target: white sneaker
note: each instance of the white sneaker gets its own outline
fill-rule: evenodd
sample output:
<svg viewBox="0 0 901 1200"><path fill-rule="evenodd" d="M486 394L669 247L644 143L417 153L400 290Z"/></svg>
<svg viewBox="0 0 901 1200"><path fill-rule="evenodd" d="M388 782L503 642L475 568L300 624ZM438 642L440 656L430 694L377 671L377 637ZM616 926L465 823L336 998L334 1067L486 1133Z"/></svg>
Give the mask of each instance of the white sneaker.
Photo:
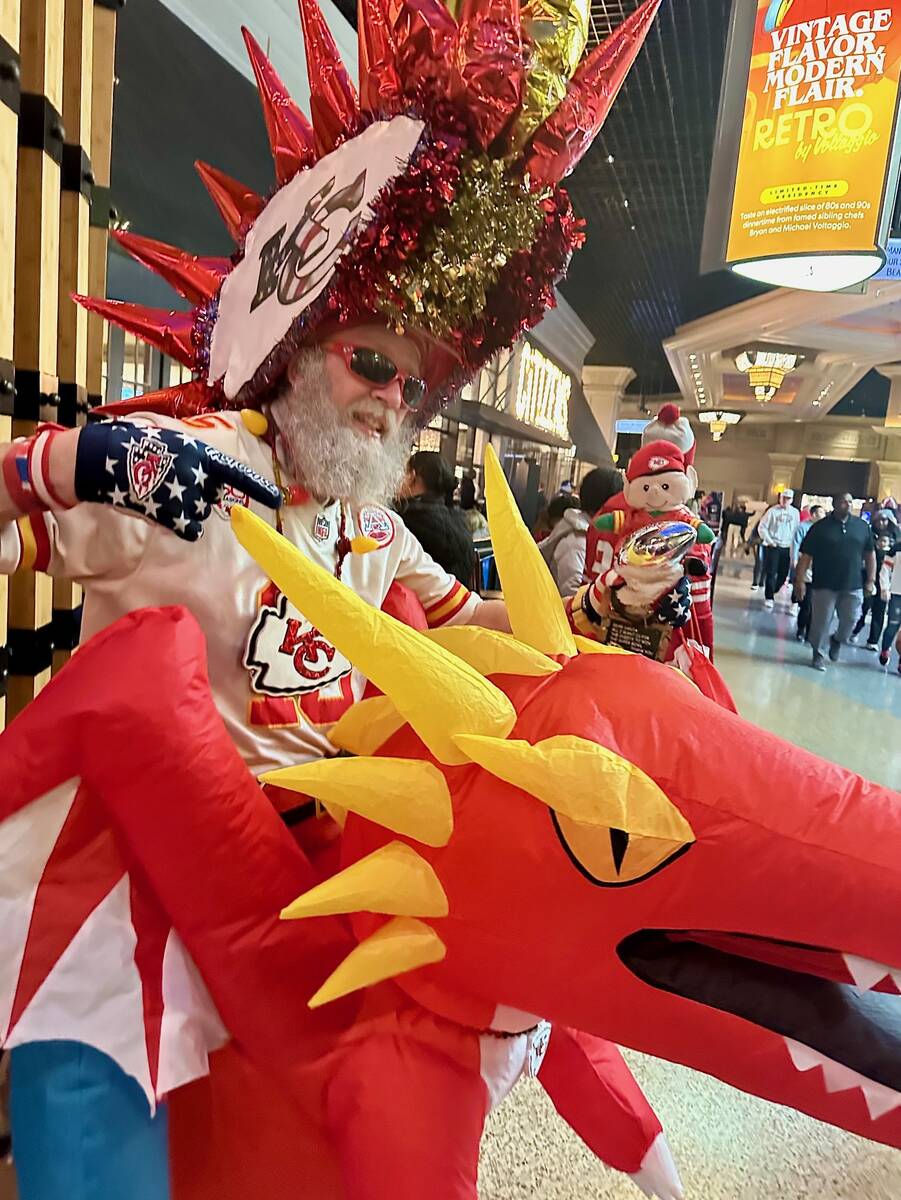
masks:
<svg viewBox="0 0 901 1200"><path fill-rule="evenodd" d="M865 647L867 651L873 652L877 652L879 649L879 644L876 642L867 642Z"/></svg>
<svg viewBox="0 0 901 1200"><path fill-rule="evenodd" d="M767 610L774 610L774 600L770 599L764 599L764 608Z"/></svg>
<svg viewBox="0 0 901 1200"><path fill-rule="evenodd" d="M760 585L756 584L752 584L751 587L751 591L756 591L760 590Z"/></svg>

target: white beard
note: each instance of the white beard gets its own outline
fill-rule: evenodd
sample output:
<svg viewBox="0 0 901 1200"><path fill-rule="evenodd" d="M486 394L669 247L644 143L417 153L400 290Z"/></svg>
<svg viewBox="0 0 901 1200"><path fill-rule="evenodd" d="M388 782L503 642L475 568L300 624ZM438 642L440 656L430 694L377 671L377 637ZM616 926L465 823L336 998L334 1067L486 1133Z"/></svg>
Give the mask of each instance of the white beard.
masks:
<svg viewBox="0 0 901 1200"><path fill-rule="evenodd" d="M362 436L342 420L342 415L330 400L324 355L320 350L303 351L295 365L293 384L271 404L269 414L278 431L277 452L283 465L296 481L318 499L338 498L356 509L364 504L387 504L394 498L404 475L412 441L412 430L408 420L403 420L394 431L377 440Z"/></svg>

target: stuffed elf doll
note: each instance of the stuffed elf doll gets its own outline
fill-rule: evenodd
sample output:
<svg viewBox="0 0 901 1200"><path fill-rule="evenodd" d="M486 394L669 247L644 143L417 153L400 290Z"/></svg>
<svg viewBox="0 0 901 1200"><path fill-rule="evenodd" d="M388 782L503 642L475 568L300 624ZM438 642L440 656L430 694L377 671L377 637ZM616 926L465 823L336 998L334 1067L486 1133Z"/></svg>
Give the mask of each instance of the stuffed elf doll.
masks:
<svg viewBox="0 0 901 1200"><path fill-rule="evenodd" d="M692 526L696 533L696 545L683 562L667 562L650 571L643 567L630 567L617 563L597 581L597 585L616 589L621 602L632 608L653 607L661 619L666 620L665 599L670 590L684 597L691 590L691 582L683 577L698 578L707 575L709 548L715 540L715 533L686 506L697 487L697 474L678 447L668 441L656 441L643 446L632 458L627 469L623 494L627 507L600 515L593 523L601 535L614 539L617 551L629 537L645 527L665 521L679 521ZM681 612L681 599L675 605ZM674 619L673 624L685 623Z"/></svg>

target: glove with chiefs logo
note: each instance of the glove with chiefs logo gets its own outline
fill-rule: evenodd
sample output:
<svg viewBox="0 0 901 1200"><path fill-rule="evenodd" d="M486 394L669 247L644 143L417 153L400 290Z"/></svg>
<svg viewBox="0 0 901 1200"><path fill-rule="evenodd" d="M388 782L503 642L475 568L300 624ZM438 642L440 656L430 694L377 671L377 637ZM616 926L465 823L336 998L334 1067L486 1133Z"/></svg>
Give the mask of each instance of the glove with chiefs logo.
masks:
<svg viewBox="0 0 901 1200"><path fill-rule="evenodd" d="M167 528L185 540L197 541L203 532L203 523L229 487L270 508L278 508L282 497L275 484L232 457L183 432L142 426L127 422L104 422L86 426L79 434L75 472L75 492L80 500L111 505L139 514Z"/></svg>

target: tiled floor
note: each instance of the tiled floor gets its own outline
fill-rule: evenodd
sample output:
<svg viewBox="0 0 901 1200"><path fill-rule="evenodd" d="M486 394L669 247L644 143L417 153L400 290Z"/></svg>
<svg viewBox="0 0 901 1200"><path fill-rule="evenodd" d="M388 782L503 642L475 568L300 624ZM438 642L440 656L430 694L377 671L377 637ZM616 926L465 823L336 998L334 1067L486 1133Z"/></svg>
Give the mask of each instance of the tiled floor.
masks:
<svg viewBox="0 0 901 1200"><path fill-rule="evenodd" d="M860 1139L787 1110L738 1093L722 1083L670 1064L629 1053L629 1061L662 1120L681 1171L688 1200L897 1200L901 1197L901 1153ZM750 593L747 567L727 561L717 584L718 663L744 716L793 741L901 791L901 676L881 670L871 652L848 648L841 663L822 675L809 668L810 650L797 644L786 605L766 613L761 592ZM630 1181L600 1166L562 1122L537 1084L522 1084L489 1123L483 1153L480 1200L638 1200L639 1194Z"/></svg>
<svg viewBox="0 0 901 1200"><path fill-rule="evenodd" d="M630 1062L664 1123L691 1200L901 1200L901 1153L870 1143L781 1108L747 1097L716 1081L672 1065L630 1053ZM901 676L880 670L873 655L853 648L824 676L809 669L809 650L794 642L791 618L782 606L772 613L763 611L761 593L750 594L746 566L726 562L717 587L718 662L745 716L797 743L901 790ZM490 1122L483 1150L481 1198L487 1200L635 1200L640 1196L631 1182L601 1167L557 1116L538 1085L523 1083ZM0 1200L11 1198L9 1175L0 1170ZM296 1200L304 1200L299 1182Z"/></svg>

